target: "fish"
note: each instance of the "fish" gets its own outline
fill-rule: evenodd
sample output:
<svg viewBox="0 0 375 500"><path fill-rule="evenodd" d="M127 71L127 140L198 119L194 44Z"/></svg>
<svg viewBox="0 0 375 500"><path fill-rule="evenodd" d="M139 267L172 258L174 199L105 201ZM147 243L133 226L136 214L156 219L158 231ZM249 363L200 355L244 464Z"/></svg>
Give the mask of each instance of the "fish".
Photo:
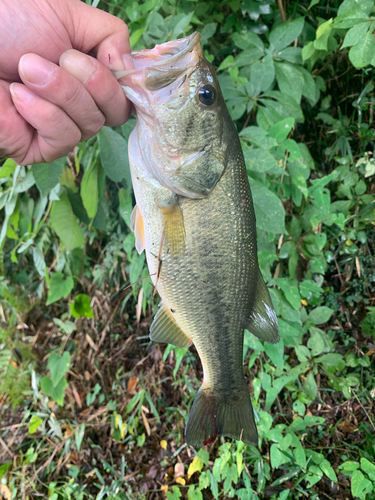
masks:
<svg viewBox="0 0 375 500"><path fill-rule="evenodd" d="M185 348L194 343L203 367L203 381L192 405L185 431L185 443L197 449L212 442L220 435L255 445L259 442L250 395L243 371L243 345L245 328L261 340L271 343L279 342L278 323L269 292L258 266L255 213L244 158L237 130L227 109L214 68L203 55L198 32L187 37L157 45L152 49L132 52L134 68L114 74L133 105L138 116L128 144L130 168L136 204L131 219L137 252L145 251L149 270L154 285L162 300L150 328L150 338L154 341Z"/></svg>

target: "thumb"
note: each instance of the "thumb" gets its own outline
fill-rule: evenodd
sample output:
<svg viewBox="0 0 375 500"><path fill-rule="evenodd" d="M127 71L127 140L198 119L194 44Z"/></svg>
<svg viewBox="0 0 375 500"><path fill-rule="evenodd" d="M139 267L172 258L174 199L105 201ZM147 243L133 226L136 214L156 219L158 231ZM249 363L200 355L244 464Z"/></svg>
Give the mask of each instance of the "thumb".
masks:
<svg viewBox="0 0 375 500"><path fill-rule="evenodd" d="M101 10L86 4L80 0L69 0L58 4L61 9L61 14L65 19L65 26L70 36L73 48L85 53L92 52L100 62L113 71L120 71L126 69L128 62L124 65L124 56L127 62L130 58L125 56L131 52L129 40L129 32L127 26L124 21Z"/></svg>

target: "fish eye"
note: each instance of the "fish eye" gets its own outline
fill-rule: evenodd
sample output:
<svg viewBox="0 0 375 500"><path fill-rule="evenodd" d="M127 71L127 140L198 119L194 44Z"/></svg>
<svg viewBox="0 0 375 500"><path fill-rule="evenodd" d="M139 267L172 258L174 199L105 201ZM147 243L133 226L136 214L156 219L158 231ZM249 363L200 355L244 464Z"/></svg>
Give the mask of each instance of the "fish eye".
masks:
<svg viewBox="0 0 375 500"><path fill-rule="evenodd" d="M210 106L214 103L216 95L215 89L210 85L204 85L200 87L199 92L199 99L202 104L206 106Z"/></svg>

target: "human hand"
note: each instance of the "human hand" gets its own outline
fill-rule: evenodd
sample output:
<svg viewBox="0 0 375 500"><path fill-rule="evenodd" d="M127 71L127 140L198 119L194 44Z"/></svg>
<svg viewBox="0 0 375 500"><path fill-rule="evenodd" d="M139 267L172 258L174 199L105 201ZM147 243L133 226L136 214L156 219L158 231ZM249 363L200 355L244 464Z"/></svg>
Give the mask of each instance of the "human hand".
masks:
<svg viewBox="0 0 375 500"><path fill-rule="evenodd" d="M18 164L24 165L42 162L50 162L68 153L79 141L88 139L97 133L103 125L115 126L123 124L130 116L131 106L111 70L118 71L132 67L128 30L123 21L102 11L77 0L1 0L0 8L0 156L12 157ZM91 52L96 58L85 54Z"/></svg>

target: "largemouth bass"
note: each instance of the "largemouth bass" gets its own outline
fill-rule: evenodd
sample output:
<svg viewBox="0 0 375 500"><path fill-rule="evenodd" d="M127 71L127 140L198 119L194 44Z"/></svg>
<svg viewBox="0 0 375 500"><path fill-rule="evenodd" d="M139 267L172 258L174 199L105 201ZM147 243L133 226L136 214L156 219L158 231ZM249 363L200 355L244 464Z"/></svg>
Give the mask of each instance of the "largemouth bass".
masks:
<svg viewBox="0 0 375 500"><path fill-rule="evenodd" d="M162 301L150 329L151 340L186 347L194 342L203 366L204 378L193 404L185 432L186 442L196 448L211 442L220 434L257 446L257 432L248 388L243 375L243 343L245 327L260 339L273 343L279 340L277 320L268 291L258 267L255 214L243 154L236 129L227 110L214 69L203 56L198 32L189 37L158 45L154 49L132 52L135 68L116 75L136 109L137 121L129 140L129 155L136 206L132 215L132 225L136 238L136 247L139 252L145 250L150 274Z"/></svg>

